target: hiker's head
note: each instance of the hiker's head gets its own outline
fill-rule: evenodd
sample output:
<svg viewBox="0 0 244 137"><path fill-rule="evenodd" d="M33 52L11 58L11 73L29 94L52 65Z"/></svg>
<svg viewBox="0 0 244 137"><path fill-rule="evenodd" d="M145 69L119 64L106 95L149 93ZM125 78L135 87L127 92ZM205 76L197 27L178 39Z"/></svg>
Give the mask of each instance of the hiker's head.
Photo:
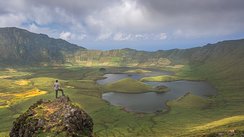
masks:
<svg viewBox="0 0 244 137"><path fill-rule="evenodd" d="M58 80L55 81L58 82Z"/></svg>

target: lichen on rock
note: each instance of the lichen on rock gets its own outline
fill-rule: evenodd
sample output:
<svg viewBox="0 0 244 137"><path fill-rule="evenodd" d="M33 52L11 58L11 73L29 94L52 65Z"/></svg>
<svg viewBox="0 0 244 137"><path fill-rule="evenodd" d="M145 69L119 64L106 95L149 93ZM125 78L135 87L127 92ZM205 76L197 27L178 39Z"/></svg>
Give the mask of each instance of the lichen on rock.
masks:
<svg viewBox="0 0 244 137"><path fill-rule="evenodd" d="M73 105L68 97L63 96L58 98L53 101L47 101L39 100L28 109L25 113L21 115L13 122L13 126L10 133L10 137L25 137L52 136L65 136L75 137L86 136L91 137L93 133L93 122L90 116L84 111L77 106Z"/></svg>

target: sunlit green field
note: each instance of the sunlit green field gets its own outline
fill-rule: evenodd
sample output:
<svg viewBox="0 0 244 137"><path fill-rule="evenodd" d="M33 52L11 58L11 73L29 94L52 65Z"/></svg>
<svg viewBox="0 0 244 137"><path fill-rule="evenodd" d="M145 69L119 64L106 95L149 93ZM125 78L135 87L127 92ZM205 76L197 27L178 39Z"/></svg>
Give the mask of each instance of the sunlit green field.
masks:
<svg viewBox="0 0 244 137"><path fill-rule="evenodd" d="M233 130L233 129L244 130L244 87L242 78L233 78L228 75L225 77L220 73L210 72L207 68L191 68L187 66L174 68L173 67L161 68L162 69L170 70L176 72L174 79L207 80L219 91L217 97L203 98L192 95L187 95L177 100L167 102L171 109L166 113L144 114L138 113L126 112L120 107L111 106L106 102L101 99L101 95L107 88L97 84L95 80L103 78L104 72L99 71L99 68L71 67L18 68L12 69L0 69L0 136L8 136L13 121L20 114L26 111L29 106L40 99L49 99L51 100L55 98L55 94L53 90L53 83L55 79L59 79L66 95L70 97L72 101L80 106L93 118L94 124L94 136L145 136L165 137L170 136L197 136L213 132ZM133 68L107 68L106 73L123 72L135 72ZM164 81L163 77L157 77L149 80L157 79ZM113 86L109 88L114 88Z"/></svg>

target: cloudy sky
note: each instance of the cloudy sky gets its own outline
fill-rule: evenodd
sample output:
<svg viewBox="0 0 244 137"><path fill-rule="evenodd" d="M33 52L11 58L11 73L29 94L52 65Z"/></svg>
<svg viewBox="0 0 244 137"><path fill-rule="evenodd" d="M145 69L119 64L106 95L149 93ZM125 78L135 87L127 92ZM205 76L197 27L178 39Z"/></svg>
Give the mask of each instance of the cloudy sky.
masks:
<svg viewBox="0 0 244 137"><path fill-rule="evenodd" d="M102 49L133 48L143 50L151 50L194 47L229 39L239 39L244 38L244 0L156 0L0 0L0 27L18 27L26 29L33 32L47 34L51 37L57 38L61 38L68 41L90 49Z"/></svg>

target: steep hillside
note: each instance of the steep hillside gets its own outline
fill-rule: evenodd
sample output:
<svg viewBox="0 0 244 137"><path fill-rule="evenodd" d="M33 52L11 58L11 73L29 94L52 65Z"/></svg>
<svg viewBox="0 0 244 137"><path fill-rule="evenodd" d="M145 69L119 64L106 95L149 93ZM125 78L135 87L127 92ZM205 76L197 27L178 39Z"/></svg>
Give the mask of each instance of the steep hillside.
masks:
<svg viewBox="0 0 244 137"><path fill-rule="evenodd" d="M192 55L188 59L192 68L199 73L202 73L204 77L208 78L209 76L216 77L215 79L222 79L235 80L238 82L244 82L244 81L240 81L243 79L244 73L244 40L234 40L230 41L225 41L214 44L210 44L205 46L204 47L195 49L196 50L190 54ZM190 48L189 51L191 50Z"/></svg>
<svg viewBox="0 0 244 137"><path fill-rule="evenodd" d="M103 51L95 50L79 51L72 55L69 55L66 57L68 62L75 64L81 64L87 66L137 66L144 67L161 66L165 66L171 64L171 62L169 59L165 58L161 55L158 56L155 52L138 51L133 49L121 49L119 50L115 50Z"/></svg>
<svg viewBox="0 0 244 137"><path fill-rule="evenodd" d="M57 64L64 63L65 59L64 58L64 54L72 54L76 51L84 48L78 46L67 42L63 40L50 38L47 35L43 34L37 34L29 32L29 31L17 28L12 27L10 28L0 28L0 64L5 65L17 65L40 64Z"/></svg>

